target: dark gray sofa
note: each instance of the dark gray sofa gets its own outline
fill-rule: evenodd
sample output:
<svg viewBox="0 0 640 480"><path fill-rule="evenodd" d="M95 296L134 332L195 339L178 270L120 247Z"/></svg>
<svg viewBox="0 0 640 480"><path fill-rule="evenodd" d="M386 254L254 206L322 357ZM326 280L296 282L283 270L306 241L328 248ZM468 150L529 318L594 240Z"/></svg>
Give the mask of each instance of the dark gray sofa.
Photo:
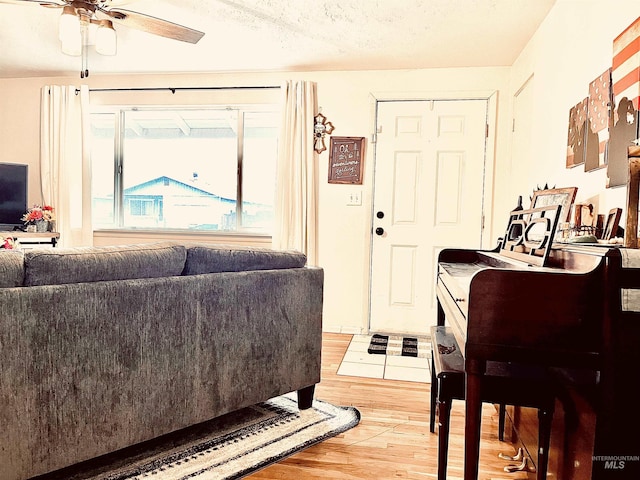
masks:
<svg viewBox="0 0 640 480"><path fill-rule="evenodd" d="M163 243L112 247L18 251L0 251L0 475L0 480L22 480L129 446L292 391L298 391L301 409L311 405L314 385L320 381L323 269L305 266L306 258L300 253L187 244Z"/></svg>

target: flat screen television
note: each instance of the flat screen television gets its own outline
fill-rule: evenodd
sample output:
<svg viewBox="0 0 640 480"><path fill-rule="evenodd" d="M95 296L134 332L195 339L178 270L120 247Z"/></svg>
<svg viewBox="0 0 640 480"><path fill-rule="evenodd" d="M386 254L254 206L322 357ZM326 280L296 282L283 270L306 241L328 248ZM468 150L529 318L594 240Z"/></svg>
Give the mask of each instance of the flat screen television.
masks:
<svg viewBox="0 0 640 480"><path fill-rule="evenodd" d="M20 164L0 163L0 230L11 230L16 226L22 226L21 218L26 211L27 207L28 175L28 166Z"/></svg>

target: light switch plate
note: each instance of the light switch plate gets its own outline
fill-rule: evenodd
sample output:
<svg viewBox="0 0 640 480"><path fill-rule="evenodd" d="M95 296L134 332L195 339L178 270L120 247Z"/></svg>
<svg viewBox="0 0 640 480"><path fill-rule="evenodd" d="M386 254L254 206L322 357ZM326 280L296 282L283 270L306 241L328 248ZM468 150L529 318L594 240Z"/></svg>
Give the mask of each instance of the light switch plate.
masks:
<svg viewBox="0 0 640 480"><path fill-rule="evenodd" d="M361 206L362 204L362 192L360 191L354 191L347 194L347 206Z"/></svg>

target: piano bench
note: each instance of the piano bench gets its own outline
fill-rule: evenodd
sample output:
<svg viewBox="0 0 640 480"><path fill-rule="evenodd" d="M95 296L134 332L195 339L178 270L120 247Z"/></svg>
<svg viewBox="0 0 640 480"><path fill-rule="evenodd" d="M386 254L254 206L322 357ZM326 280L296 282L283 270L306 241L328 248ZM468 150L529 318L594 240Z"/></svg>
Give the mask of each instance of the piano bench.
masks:
<svg viewBox="0 0 640 480"><path fill-rule="evenodd" d="M503 441L504 429L505 405L512 405L537 408L539 423L537 479L546 479L551 427L555 401L555 389L553 380L541 367L532 367L502 362L489 361L482 382L482 402L500 404L499 437ZM451 329L443 326L431 327L432 356L431 373L431 393L430 431L435 433L435 417L437 408L438 420L438 480L446 480L449 424L452 400L465 400L465 362Z"/></svg>

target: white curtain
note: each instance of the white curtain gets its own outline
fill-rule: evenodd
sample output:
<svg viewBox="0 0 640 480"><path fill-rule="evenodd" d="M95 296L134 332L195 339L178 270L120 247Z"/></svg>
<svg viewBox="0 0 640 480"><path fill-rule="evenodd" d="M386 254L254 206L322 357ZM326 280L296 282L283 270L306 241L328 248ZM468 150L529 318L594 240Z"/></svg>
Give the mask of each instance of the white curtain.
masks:
<svg viewBox="0 0 640 480"><path fill-rule="evenodd" d="M42 196L43 203L54 207L57 231L60 232L60 246L69 246L93 245L91 217L91 176L89 146L89 93L88 86L65 86L52 85L41 88L41 132L40 165Z"/></svg>
<svg viewBox="0 0 640 480"><path fill-rule="evenodd" d="M306 254L309 265L318 265L317 229L318 225L318 157L314 150L314 117L317 112L317 86L315 82L305 81L287 81L282 87L282 114L278 153L274 232L273 237L273 247L277 249L291 249L300 251Z"/></svg>

